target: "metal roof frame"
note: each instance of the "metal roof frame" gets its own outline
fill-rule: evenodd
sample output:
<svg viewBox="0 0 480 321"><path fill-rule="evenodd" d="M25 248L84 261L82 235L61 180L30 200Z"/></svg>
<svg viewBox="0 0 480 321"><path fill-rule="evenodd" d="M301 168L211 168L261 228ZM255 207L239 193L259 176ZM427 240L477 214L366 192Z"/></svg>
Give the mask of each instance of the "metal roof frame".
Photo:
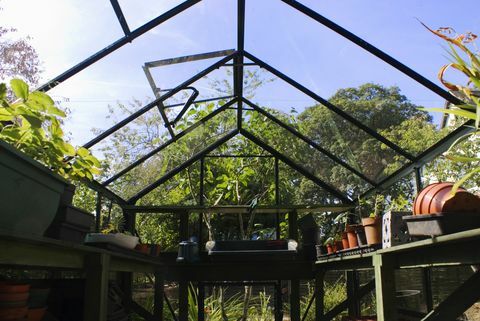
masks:
<svg viewBox="0 0 480 321"><path fill-rule="evenodd" d="M212 151L232 138L240 134L275 157L276 166L280 160L311 180L347 205L352 205L355 201L326 182L321 180L290 158L243 128L243 117L244 103L307 144L373 187L361 195L364 197L385 189L410 173L415 172L419 181L419 168L448 149L449 145L456 139L471 129L467 123L451 133L424 152L417 156L412 155L374 130L365 125L341 109L260 59L245 51L245 0L237 0L237 48L215 52L165 59L146 63L143 67L156 98L151 102L85 144L84 148L90 148L146 112L157 106L171 138L137 160L121 171L102 183L96 181L90 182L89 186L100 194L111 199L130 211L134 211L136 202L160 185L197 161L203 162L204 158ZM284 123L266 110L254 104L243 96L243 86L244 65L257 65L273 74L316 101L364 132L386 145L409 161L404 166L378 183L370 179L341 159L332 154L288 124ZM237 117L236 128L183 163L170 171L126 201L107 186L165 148L191 132L199 126L229 108L236 103ZM117 0L110 0L124 36L41 86L37 90L48 91L101 59L147 32L197 4L202 0L187 0L132 31L130 29ZM415 71L364 40L296 0L279 0L359 46L446 100L454 104L460 104L463 102ZM202 78L212 71L223 66L233 66L233 96L196 100L198 93L193 95L185 104L164 105L165 100L186 89L194 82ZM154 67L216 57L224 57L212 65L176 87L162 94L153 81L149 69ZM204 118L178 134L175 134L165 112L166 108L183 105L185 110L192 104L224 99L231 99ZM254 63L244 64L246 58ZM278 169L275 178L278 183Z"/></svg>

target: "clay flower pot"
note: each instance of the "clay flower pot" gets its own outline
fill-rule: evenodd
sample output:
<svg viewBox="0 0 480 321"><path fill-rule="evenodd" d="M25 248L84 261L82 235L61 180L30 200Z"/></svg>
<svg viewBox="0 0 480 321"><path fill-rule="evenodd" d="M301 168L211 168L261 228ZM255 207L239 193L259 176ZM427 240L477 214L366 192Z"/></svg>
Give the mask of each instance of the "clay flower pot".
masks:
<svg viewBox="0 0 480 321"><path fill-rule="evenodd" d="M337 252L343 249L343 243L340 239L340 241L335 241L334 251Z"/></svg>
<svg viewBox="0 0 480 321"><path fill-rule="evenodd" d="M328 243L326 246L327 252L327 254L331 254L335 252L334 251L332 244Z"/></svg>
<svg viewBox="0 0 480 321"><path fill-rule="evenodd" d="M381 231L382 233L381 226L382 221L381 217L368 217L366 218L362 218L362 223L364 227L365 231L366 239L368 245L372 245L379 244L382 242Z"/></svg>
<svg viewBox="0 0 480 321"><path fill-rule="evenodd" d="M150 245L148 244L138 244L135 246L135 250L144 254L150 255Z"/></svg>
<svg viewBox="0 0 480 321"><path fill-rule="evenodd" d="M161 251L161 248L159 244L151 244L150 247L150 254L153 256L159 256Z"/></svg>
<svg viewBox="0 0 480 321"><path fill-rule="evenodd" d="M11 302L28 301L29 295L30 285L26 284L18 284L6 282L0 282L0 301L5 302Z"/></svg>
<svg viewBox="0 0 480 321"><path fill-rule="evenodd" d="M345 249L349 249L350 247L348 238L347 233L348 232L343 232L342 235L342 248Z"/></svg>
<svg viewBox="0 0 480 321"><path fill-rule="evenodd" d="M358 247L358 243L356 231L357 227L357 225L351 225L347 226L347 232L346 230L349 246L349 248L354 248Z"/></svg>
<svg viewBox="0 0 480 321"><path fill-rule="evenodd" d="M451 191L453 187L454 183L448 182L444 182L442 183L438 183L430 184L421 191L415 199L413 209L414 215L425 214L432 214L444 212L480 212L480 197L468 192L460 187L455 195L451 195Z"/></svg>
<svg viewBox="0 0 480 321"><path fill-rule="evenodd" d="M43 308L30 308L28 309L27 318L28 321L41 321L43 318L45 314L47 309L46 307L41 307Z"/></svg>

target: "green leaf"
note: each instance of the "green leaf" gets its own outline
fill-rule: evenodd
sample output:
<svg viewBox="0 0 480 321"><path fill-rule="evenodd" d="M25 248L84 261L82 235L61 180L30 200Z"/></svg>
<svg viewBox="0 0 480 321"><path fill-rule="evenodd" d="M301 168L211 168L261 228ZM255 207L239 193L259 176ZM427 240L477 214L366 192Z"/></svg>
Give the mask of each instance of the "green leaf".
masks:
<svg viewBox="0 0 480 321"><path fill-rule="evenodd" d="M4 100L6 98L7 92L7 88L5 83L1 83L0 86L0 100Z"/></svg>
<svg viewBox="0 0 480 321"><path fill-rule="evenodd" d="M439 112L448 114L452 114L457 116L464 117L469 119L476 120L476 115L474 112L470 112L465 110L459 109L453 109L433 108L418 108L421 110Z"/></svg>
<svg viewBox="0 0 480 321"><path fill-rule="evenodd" d="M79 149L78 147L77 154L82 157L86 157L91 154L90 153L89 150L83 147L80 147Z"/></svg>
<svg viewBox="0 0 480 321"><path fill-rule="evenodd" d="M466 163L471 162L480 161L480 158L470 157L454 155L448 155L447 153L446 158L447 158L453 161L458 162L462 162Z"/></svg>
<svg viewBox="0 0 480 321"><path fill-rule="evenodd" d="M16 96L17 97L23 99L25 102L28 98L29 94L29 88L27 84L23 81L19 79L12 79L10 82L11 87Z"/></svg>
<svg viewBox="0 0 480 321"><path fill-rule="evenodd" d="M478 173L480 173L480 168L476 168L474 169L465 175L458 181L456 182L452 188L451 193L453 196L457 192L458 188L468 180L474 175Z"/></svg>
<svg viewBox="0 0 480 321"><path fill-rule="evenodd" d="M30 93L30 94L28 98L27 105L31 108L36 110L47 111L50 106L54 106L54 102L51 98L51 97L44 93L42 92L37 91Z"/></svg>
<svg viewBox="0 0 480 321"><path fill-rule="evenodd" d="M76 154L75 148L70 144L65 142L64 141L62 145L63 149L63 150L66 156L75 156Z"/></svg>
<svg viewBox="0 0 480 321"><path fill-rule="evenodd" d="M61 110L53 105L48 105L46 110L49 114L57 116L64 118L66 117L66 114Z"/></svg>
<svg viewBox="0 0 480 321"><path fill-rule="evenodd" d="M34 115L29 114L25 113L26 114L22 114L22 117L26 119L31 126L35 128L41 128L42 124L42 120L37 117Z"/></svg>

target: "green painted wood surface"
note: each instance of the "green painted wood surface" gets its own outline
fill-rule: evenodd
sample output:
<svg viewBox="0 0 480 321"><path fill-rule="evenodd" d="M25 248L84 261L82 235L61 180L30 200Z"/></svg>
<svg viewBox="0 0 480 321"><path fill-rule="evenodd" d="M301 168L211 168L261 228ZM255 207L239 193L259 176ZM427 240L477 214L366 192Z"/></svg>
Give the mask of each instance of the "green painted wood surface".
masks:
<svg viewBox="0 0 480 321"><path fill-rule="evenodd" d="M394 265L390 258L380 255L375 255L373 258L374 269L375 273L375 285L377 309L377 321L391 321L396 320L397 311L396 310L395 284Z"/></svg>
<svg viewBox="0 0 480 321"><path fill-rule="evenodd" d="M290 296L290 320L293 321L301 321L300 312L300 281L298 280L291 280L290 283L290 287L291 291Z"/></svg>
<svg viewBox="0 0 480 321"><path fill-rule="evenodd" d="M110 257L106 254L90 254L85 257L85 272L86 276L84 302L84 321L98 320L99 321L107 321L108 291L108 282Z"/></svg>
<svg viewBox="0 0 480 321"><path fill-rule="evenodd" d="M56 213L58 208L61 195L68 184L64 179L50 171L39 163L35 161L6 143L0 141L0 192L1 198L0 225L0 229L25 234L42 235L54 219Z"/></svg>

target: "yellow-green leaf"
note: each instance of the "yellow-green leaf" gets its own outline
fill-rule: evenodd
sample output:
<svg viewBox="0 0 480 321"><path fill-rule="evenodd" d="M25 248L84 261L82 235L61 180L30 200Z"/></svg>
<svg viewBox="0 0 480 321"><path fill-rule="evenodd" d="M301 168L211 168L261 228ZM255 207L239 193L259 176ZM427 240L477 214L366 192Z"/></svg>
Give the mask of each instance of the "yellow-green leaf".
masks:
<svg viewBox="0 0 480 321"><path fill-rule="evenodd" d="M12 79L10 82L11 87L17 98L22 98L25 102L28 98L29 94L29 88L27 84L23 81L19 79Z"/></svg>

